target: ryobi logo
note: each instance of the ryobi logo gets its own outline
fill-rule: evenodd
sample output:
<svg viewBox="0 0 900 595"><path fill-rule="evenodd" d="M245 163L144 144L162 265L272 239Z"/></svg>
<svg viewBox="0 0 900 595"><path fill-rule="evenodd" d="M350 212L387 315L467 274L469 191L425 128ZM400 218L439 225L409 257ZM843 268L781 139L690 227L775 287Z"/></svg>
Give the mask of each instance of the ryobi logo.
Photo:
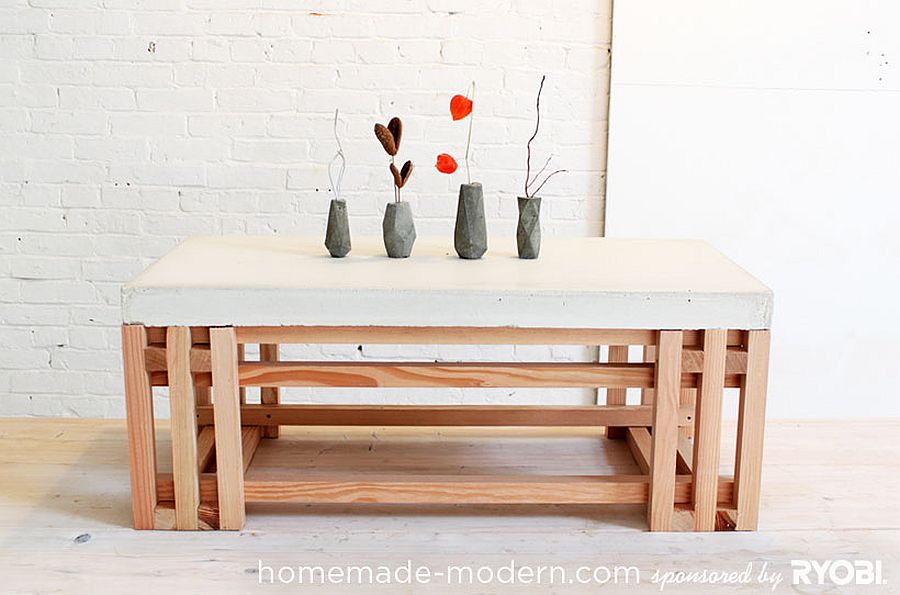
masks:
<svg viewBox="0 0 900 595"><path fill-rule="evenodd" d="M807 585L820 585L831 584L840 586L853 584L858 585L882 585L886 584L882 576L882 560L854 560L838 559L836 560L791 560L794 585L800 584Z"/></svg>

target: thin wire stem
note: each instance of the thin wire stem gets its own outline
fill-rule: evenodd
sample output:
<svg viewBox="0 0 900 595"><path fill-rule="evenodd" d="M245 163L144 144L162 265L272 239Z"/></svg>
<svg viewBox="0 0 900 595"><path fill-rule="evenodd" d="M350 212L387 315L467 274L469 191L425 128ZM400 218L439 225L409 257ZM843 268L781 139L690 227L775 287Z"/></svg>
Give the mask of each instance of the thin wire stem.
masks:
<svg viewBox="0 0 900 595"><path fill-rule="evenodd" d="M336 198L340 200L341 189L346 165L346 159L344 155L341 142L338 133L338 109L336 109L333 124L333 131L338 149L328 166L328 171L329 181L331 185L332 191ZM336 184L332 172L332 168L339 159L340 161L340 168L338 171Z"/></svg>

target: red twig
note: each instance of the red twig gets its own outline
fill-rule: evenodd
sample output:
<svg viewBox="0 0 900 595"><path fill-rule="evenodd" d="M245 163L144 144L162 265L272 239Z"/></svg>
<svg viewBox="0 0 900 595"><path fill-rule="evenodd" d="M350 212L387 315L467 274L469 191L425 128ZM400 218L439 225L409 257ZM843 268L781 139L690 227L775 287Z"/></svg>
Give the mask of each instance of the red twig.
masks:
<svg viewBox="0 0 900 595"><path fill-rule="evenodd" d="M529 191L530 179L531 144L538 134L540 122L540 100L542 89L547 75L543 75L542 77L537 95L536 104L536 126L533 134L527 144L527 158L526 167L525 190L525 196L530 197Z"/></svg>

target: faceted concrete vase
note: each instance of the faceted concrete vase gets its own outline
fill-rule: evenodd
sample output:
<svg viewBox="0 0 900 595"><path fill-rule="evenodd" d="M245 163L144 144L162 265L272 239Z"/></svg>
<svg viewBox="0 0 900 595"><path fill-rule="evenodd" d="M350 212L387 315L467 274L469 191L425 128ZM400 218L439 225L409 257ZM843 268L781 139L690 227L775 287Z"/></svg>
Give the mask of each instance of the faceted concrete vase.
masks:
<svg viewBox="0 0 900 595"><path fill-rule="evenodd" d="M482 185L477 182L461 185L460 188L456 218L454 242L455 249L460 258L467 259L480 259L487 250L487 234L485 218Z"/></svg>
<svg viewBox="0 0 900 595"><path fill-rule="evenodd" d="M346 203L344 200L332 199L330 204L325 241L325 245L332 257L341 258L347 255L351 249L351 243L349 223Z"/></svg>
<svg viewBox="0 0 900 595"><path fill-rule="evenodd" d="M403 201L388 203L386 209L383 221L383 236L385 248L389 258L406 258L410 256L416 237L416 233L410 204Z"/></svg>
<svg viewBox="0 0 900 595"><path fill-rule="evenodd" d="M518 197L518 208L519 214L517 228L517 243L519 259L535 259L539 256L541 244L540 213L541 197L528 198L524 197Z"/></svg>

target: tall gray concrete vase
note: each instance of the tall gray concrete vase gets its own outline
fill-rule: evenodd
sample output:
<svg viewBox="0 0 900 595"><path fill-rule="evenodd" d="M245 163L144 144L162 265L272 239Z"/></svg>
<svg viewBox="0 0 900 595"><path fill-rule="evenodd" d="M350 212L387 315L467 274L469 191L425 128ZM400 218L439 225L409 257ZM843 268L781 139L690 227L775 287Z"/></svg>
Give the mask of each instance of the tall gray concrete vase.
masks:
<svg viewBox="0 0 900 595"><path fill-rule="evenodd" d="M535 259L539 257L541 245L540 212L541 197L523 197L519 196L518 201L517 244L519 259Z"/></svg>
<svg viewBox="0 0 900 595"><path fill-rule="evenodd" d="M459 257L465 259L480 259L485 253L487 249L487 235L482 185L477 182L460 185L455 227L454 243L455 249Z"/></svg>
<svg viewBox="0 0 900 595"><path fill-rule="evenodd" d="M407 258L411 254L416 237L416 233L410 204L404 201L399 202L392 202L387 204L383 221L383 236L385 248L388 256L392 258Z"/></svg>
<svg viewBox="0 0 900 595"><path fill-rule="evenodd" d="M332 257L341 258L347 255L351 249L351 240L346 201L339 199L331 199L326 232L325 245Z"/></svg>

